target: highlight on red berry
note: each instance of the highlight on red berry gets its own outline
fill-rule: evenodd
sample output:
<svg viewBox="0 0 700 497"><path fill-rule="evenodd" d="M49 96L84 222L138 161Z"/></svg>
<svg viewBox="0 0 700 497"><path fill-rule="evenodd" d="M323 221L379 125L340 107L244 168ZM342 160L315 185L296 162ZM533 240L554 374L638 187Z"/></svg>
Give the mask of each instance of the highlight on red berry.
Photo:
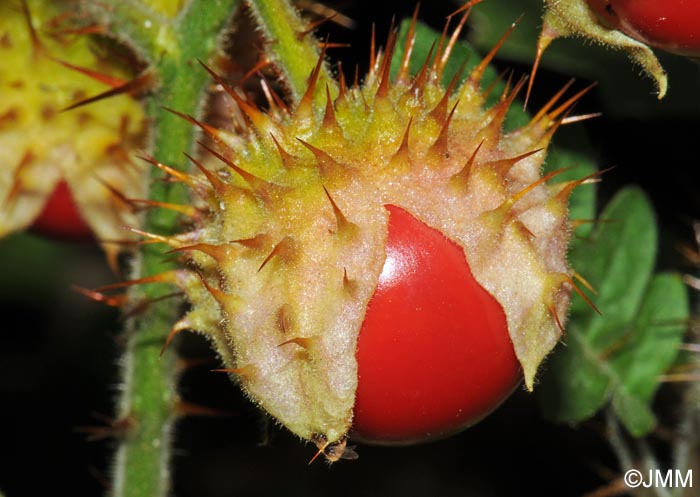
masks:
<svg viewBox="0 0 700 497"><path fill-rule="evenodd" d="M700 3L696 0L586 0L606 25L613 27L640 41L652 46L671 52L688 56L700 56Z"/></svg>
<svg viewBox="0 0 700 497"><path fill-rule="evenodd" d="M462 248L436 230L417 220L403 209L387 205L390 216L386 251L387 257L375 292L369 305L359 337L357 353L358 377L352 437L367 443L390 444L408 444L446 437L477 422L498 406L521 381L521 370L510 338L503 308L473 277Z"/></svg>

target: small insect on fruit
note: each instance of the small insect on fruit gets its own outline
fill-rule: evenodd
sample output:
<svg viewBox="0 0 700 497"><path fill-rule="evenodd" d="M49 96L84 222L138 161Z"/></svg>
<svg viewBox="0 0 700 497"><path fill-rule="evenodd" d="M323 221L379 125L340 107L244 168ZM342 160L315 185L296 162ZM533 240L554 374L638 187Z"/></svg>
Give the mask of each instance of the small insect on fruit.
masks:
<svg viewBox="0 0 700 497"><path fill-rule="evenodd" d="M210 126L201 125L213 144L203 143L204 156L192 159L199 173L179 173L151 158L152 163L189 185L204 202L193 230L176 236L148 235L167 242L186 257L192 269L178 272L177 279L193 307L173 330L192 329L210 337L231 375L253 401L299 437L314 442L330 461L356 455L345 446L349 436L375 443L411 443L445 436L473 423L495 408L522 380L531 391L539 365L560 339L573 285L565 255L571 229L566 210L569 194L581 181L552 183L559 171L542 176L541 169L551 137L582 92L558 104L567 89L562 90L524 127L503 133L506 112L525 83L507 84L496 104L486 108L481 81L495 49L462 80L458 73L446 88L440 81L466 15L450 40L443 38L415 77L408 72L416 25L412 29L395 78L389 75L397 38L392 32L385 49L374 54L363 85L347 86L344 79L318 84L325 58L322 51L302 98L289 108L275 95L265 113L246 100L214 71L206 68L246 117L247 129L236 139Z"/></svg>

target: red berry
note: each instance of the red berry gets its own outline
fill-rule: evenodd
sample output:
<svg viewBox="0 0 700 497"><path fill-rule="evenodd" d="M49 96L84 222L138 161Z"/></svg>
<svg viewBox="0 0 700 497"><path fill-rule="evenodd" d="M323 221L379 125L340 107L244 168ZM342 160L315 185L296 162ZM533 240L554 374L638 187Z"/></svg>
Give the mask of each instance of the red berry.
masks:
<svg viewBox="0 0 700 497"><path fill-rule="evenodd" d="M56 238L80 241L88 240L92 239L92 231L79 212L78 208L73 198L72 194L65 181L60 181L46 203L42 212L34 222L32 230L38 233Z"/></svg>
<svg viewBox="0 0 700 497"><path fill-rule="evenodd" d="M508 331L505 315L501 306L472 276L462 248L400 208L387 206L390 214L386 260L377 288L369 305L359 337L357 352L358 378L353 424L354 437L366 442L387 443L411 443L445 437L477 422L500 404L521 381L521 372Z"/></svg>
<svg viewBox="0 0 700 497"><path fill-rule="evenodd" d="M700 56L700 1L693 0L588 0L589 5L596 11L605 23L622 31L634 38L656 47L672 52L690 56Z"/></svg>

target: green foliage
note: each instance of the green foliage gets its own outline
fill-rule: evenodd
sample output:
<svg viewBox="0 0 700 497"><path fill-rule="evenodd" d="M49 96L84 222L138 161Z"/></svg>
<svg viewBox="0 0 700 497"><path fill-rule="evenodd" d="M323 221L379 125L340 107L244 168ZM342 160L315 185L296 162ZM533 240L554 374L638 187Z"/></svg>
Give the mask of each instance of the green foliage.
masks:
<svg viewBox="0 0 700 497"><path fill-rule="evenodd" d="M654 428L655 420L650 404L659 385L658 377L674 362L684 332L689 312L687 293L679 276L665 273L653 275L657 241L656 222L649 201L638 188L627 188L619 193L605 209L589 238L575 242L571 255L572 265L599 291L593 300L602 314L598 314L582 298L574 298L564 346L559 347L548 364L540 389L543 410L548 418L563 422L574 422L586 419L611 400L614 411L633 435L642 436Z"/></svg>

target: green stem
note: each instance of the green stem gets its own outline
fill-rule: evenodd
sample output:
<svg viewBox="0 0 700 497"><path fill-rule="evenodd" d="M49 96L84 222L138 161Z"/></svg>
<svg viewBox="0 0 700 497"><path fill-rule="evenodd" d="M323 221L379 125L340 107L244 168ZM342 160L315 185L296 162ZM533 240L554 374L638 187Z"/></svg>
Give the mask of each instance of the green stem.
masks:
<svg viewBox="0 0 700 497"><path fill-rule="evenodd" d="M153 155L161 162L181 170L188 168L183 152L193 149L195 131L189 123L164 110L166 106L187 114L198 115L208 77L205 71L199 67L197 60L208 61L216 49L220 34L237 5L237 0L192 0L186 10L171 18L155 14L137 3L109 0L117 17L114 21L120 32L135 35L132 41L150 59L159 78L159 86L148 101L147 110L152 123ZM168 352L159 360L160 349L173 325L179 317L179 301L169 299L150 304L145 311L130 319L126 327L128 340L122 367L123 384L118 406L118 419L128 422L130 429L117 450L114 468L114 497L160 497L168 494L170 487L170 441L172 428L176 415L177 395L175 389L177 372L173 353ZM176 269L176 264L165 259L161 249L153 245L145 245L134 264L134 278L149 276ZM188 203L188 193L181 185L158 181L163 174L154 168L152 176L153 184L149 196L152 200L179 203ZM144 231L168 235L179 231L179 219L177 213L155 208L145 217ZM149 302L173 291L166 283L135 287L130 296L130 302ZM161 25L153 26L153 19L158 19Z"/></svg>
<svg viewBox="0 0 700 497"><path fill-rule="evenodd" d="M318 43L312 34L304 34L309 27L307 22L300 17L294 7L287 1L249 0L248 4L266 40L266 56L279 72L282 80L286 83L289 94L294 102L298 102L305 92L307 87L307 81L318 61L320 55L320 51ZM330 89L332 95L336 96L338 92L337 84L325 62L320 73L315 96L321 106L325 101L325 90L327 84Z"/></svg>

